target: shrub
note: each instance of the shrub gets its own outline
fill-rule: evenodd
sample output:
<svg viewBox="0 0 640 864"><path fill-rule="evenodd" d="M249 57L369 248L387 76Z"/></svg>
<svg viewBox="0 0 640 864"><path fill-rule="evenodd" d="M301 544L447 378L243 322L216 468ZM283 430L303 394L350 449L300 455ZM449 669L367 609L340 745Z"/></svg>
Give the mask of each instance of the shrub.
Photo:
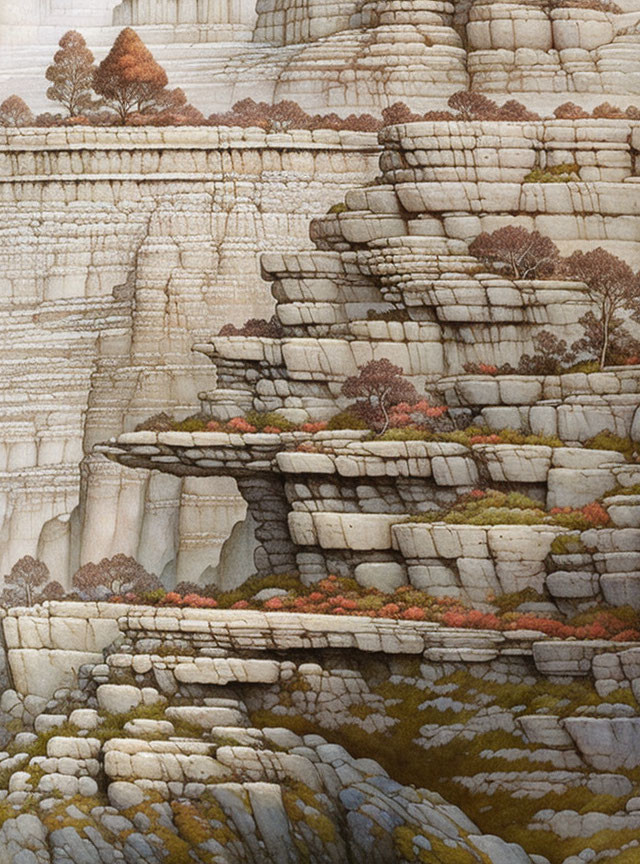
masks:
<svg viewBox="0 0 640 864"><path fill-rule="evenodd" d="M273 316L268 322L264 319L249 319L239 328L230 323L223 326L220 330L218 335L223 336L242 336L272 338L276 339L281 338L285 332L275 316Z"/></svg>
<svg viewBox="0 0 640 864"><path fill-rule="evenodd" d="M589 113L580 107L571 102L566 102L557 107L554 111L555 117L559 119L586 119L590 117Z"/></svg>
<svg viewBox="0 0 640 864"><path fill-rule="evenodd" d="M50 574L48 568L44 563L28 555L18 560L13 566L9 574L4 577L6 586L2 595L2 603L6 606L31 606L46 599L58 599L48 596L51 592L56 592L59 583L50 583L51 587L47 593L46 589Z"/></svg>
<svg viewBox="0 0 640 864"><path fill-rule="evenodd" d="M617 106L612 106L608 101L597 106L593 109L592 116L599 119L626 119L627 116L624 110Z"/></svg>
<svg viewBox="0 0 640 864"><path fill-rule="evenodd" d="M627 459L631 460L637 457L638 453L638 443L633 441L629 438L616 435L609 430L606 430L601 432L589 439L584 443L584 447L588 449L609 450L615 451L624 454Z"/></svg>
<svg viewBox="0 0 640 864"><path fill-rule="evenodd" d="M261 413L254 411L250 411L246 416L246 421L258 431L286 432L297 428L295 424L289 421L283 416L276 412Z"/></svg>
<svg viewBox="0 0 640 864"><path fill-rule="evenodd" d="M458 113L463 120L490 120L497 119L498 111L498 107L496 103L482 94L477 92L463 91L458 91L449 98L447 103L450 108Z"/></svg>
<svg viewBox="0 0 640 864"><path fill-rule="evenodd" d="M525 176L524 183L532 183L534 182L543 183L572 182L580 179L580 167L575 163L563 163L558 165L541 169L534 169Z"/></svg>
<svg viewBox="0 0 640 864"><path fill-rule="evenodd" d="M174 419L164 412L161 412L140 423L135 427L135 431L171 431L174 427Z"/></svg>
<svg viewBox="0 0 640 864"><path fill-rule="evenodd" d="M0 126L11 127L19 127L28 126L33 123L33 115L27 104L18 96L14 94L5 99L0 105Z"/></svg>
<svg viewBox="0 0 640 864"><path fill-rule="evenodd" d="M197 414L179 421L174 421L172 427L173 431L194 432L204 431L207 427L209 420L208 416Z"/></svg>
<svg viewBox="0 0 640 864"><path fill-rule="evenodd" d="M410 110L406 104L402 102L397 102L388 107L383 109L382 114L382 121L385 126L403 124L415 122L423 120L423 116L416 114Z"/></svg>
<svg viewBox="0 0 640 864"><path fill-rule="evenodd" d="M309 115L297 103L290 100L283 100L274 104L263 102L256 103L253 99L248 98L235 103L230 111L222 113L214 113L208 119L209 125L224 126L235 126L244 128L255 127L261 128L268 132L285 132L290 129L327 129L372 132L378 132L383 126L381 120L369 114L353 115L343 118L334 113L326 115Z"/></svg>

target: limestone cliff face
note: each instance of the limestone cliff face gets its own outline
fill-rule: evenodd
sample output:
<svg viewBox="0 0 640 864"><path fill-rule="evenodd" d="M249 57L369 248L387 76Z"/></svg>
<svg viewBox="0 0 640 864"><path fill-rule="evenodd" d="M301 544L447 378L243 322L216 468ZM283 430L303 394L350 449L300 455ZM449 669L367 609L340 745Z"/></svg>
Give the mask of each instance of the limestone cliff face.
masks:
<svg viewBox="0 0 640 864"><path fill-rule="evenodd" d="M210 364L190 350L194 340L216 326L270 313L271 300L259 273L259 252L274 249L294 251L309 245L308 222L342 198L346 187L372 178L378 147L372 136L319 133L292 137L210 130L86 130L5 133L0 143L0 293L4 316L0 366L0 387L4 407L0 429L1 573L23 554L40 552L58 578L66 579L69 567L123 550L139 556L150 568L188 574L216 563L216 549L243 511L233 484L207 481L163 482L90 459L82 470L86 491L81 510L69 518L79 499L79 463L94 443L134 427L141 420L168 407L181 417L198 409L198 392L211 386ZM205 493L204 503L195 507L194 491Z"/></svg>

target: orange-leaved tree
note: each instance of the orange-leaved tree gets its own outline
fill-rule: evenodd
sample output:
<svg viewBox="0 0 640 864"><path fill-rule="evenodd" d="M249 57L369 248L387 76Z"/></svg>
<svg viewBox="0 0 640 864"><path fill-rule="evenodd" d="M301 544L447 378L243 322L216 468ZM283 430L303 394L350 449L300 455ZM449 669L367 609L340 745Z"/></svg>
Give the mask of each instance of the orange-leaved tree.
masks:
<svg viewBox="0 0 640 864"><path fill-rule="evenodd" d="M84 37L76 31L70 30L59 41L60 48L54 55L53 62L46 71L46 79L52 83L47 92L47 98L62 105L68 112L70 117L75 117L89 110L97 107L100 103L95 100L92 90L94 74L96 70L93 53L87 47Z"/></svg>
<svg viewBox="0 0 640 864"><path fill-rule="evenodd" d="M136 32L130 28L125 28L118 36L110 52L98 67L93 78L93 87L97 94L102 97L104 103L116 112L121 123L125 124L133 114L153 115L169 109L176 109L186 103L186 97L181 90L167 90L168 79L166 72L155 60Z"/></svg>
<svg viewBox="0 0 640 864"><path fill-rule="evenodd" d="M33 123L33 114L22 98L14 94L5 99L0 105L0 126L7 126L12 127L27 126Z"/></svg>

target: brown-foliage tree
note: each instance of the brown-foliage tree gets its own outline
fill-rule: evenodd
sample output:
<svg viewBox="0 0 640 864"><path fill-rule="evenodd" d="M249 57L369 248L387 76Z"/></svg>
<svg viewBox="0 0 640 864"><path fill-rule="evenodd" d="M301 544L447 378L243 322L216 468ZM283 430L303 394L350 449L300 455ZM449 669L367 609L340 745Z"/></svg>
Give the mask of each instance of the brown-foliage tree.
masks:
<svg viewBox="0 0 640 864"><path fill-rule="evenodd" d="M50 574L46 565L28 555L18 560L13 566L10 572L5 578L6 587L3 593L3 604L8 605L33 605L39 598L40 590L46 585Z"/></svg>
<svg viewBox="0 0 640 864"><path fill-rule="evenodd" d="M355 413L383 434L389 426L389 408L401 402L415 403L419 398L415 387L403 378L403 370L386 359L371 361L361 368L358 375L347 378L342 387L342 392L345 397L359 399L352 408Z"/></svg>
<svg viewBox="0 0 640 864"><path fill-rule="evenodd" d="M470 254L480 259L487 266L497 266L515 279L532 279L547 278L554 273L560 252L552 241L538 232L531 232L520 226L506 226L491 233L483 232L474 239L469 247Z"/></svg>
<svg viewBox="0 0 640 864"><path fill-rule="evenodd" d="M59 41L60 48L54 56L53 62L46 71L46 79L52 83L47 92L47 98L62 105L68 111L69 117L76 117L99 106L99 102L94 99L93 91L93 80L96 69L92 52L88 49L84 37L76 31L70 30Z"/></svg>
<svg viewBox="0 0 640 864"><path fill-rule="evenodd" d="M104 558L97 564L90 562L82 566L73 576L72 585L81 595L88 599L103 599L107 596L132 592L137 594L148 591L152 591L162 587L158 577L150 573L132 557L120 553L108 559Z"/></svg>
<svg viewBox="0 0 640 864"><path fill-rule="evenodd" d="M581 107L570 101L561 104L554 109L554 116L559 119L586 119L590 117L590 114Z"/></svg>
<svg viewBox="0 0 640 864"><path fill-rule="evenodd" d="M0 105L0 126L13 127L27 126L33 124L33 114L22 98L14 94L5 99Z"/></svg>
<svg viewBox="0 0 640 864"><path fill-rule="evenodd" d="M496 103L482 94L477 92L465 91L458 91L449 98L447 103L449 107L458 113L463 120L486 120L497 119L498 111L498 107Z"/></svg>
<svg viewBox="0 0 640 864"><path fill-rule="evenodd" d="M497 119L503 121L509 121L520 122L541 120L537 113L529 111L526 106L516 100L511 99L498 108L497 115Z"/></svg>
<svg viewBox="0 0 640 864"><path fill-rule="evenodd" d="M592 117L600 119L626 119L627 117L625 111L618 106L612 105L608 102L604 102L593 108Z"/></svg>
<svg viewBox="0 0 640 864"><path fill-rule="evenodd" d="M93 78L93 88L107 105L116 112L122 124L127 123L132 114L153 115L167 110L174 111L185 105L187 99L181 90L167 90L168 79L165 71L154 59L151 53L134 30L126 27L118 36L110 52L98 67Z"/></svg>
<svg viewBox="0 0 640 864"><path fill-rule="evenodd" d="M398 101L387 107L382 110L382 118L384 125L392 125L418 122L424 119L421 115L415 113L403 102Z"/></svg>
<svg viewBox="0 0 640 864"><path fill-rule="evenodd" d="M592 345L601 367L605 364L611 345L612 337L616 335L628 341L629 337L623 327L624 321L620 314L625 311L636 320L640 319L640 274L634 272L628 264L601 247L586 252L576 251L561 263L561 272L569 278L583 281L587 286L595 311L584 316L580 322L585 327L587 340Z"/></svg>

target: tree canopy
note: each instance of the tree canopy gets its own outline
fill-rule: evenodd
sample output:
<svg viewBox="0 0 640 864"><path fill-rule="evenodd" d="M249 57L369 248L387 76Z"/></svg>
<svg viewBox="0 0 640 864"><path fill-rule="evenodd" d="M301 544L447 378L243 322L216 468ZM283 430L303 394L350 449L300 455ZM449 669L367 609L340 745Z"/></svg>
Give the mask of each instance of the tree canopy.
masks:
<svg viewBox="0 0 640 864"><path fill-rule="evenodd" d="M123 124L127 122L133 114L155 114L168 110L175 110L186 104L186 98L181 89L167 90L168 79L165 71L155 60L136 32L131 28L126 28L118 35L110 52L97 68L93 77L93 88L107 106L114 110Z"/></svg>
<svg viewBox="0 0 640 864"><path fill-rule="evenodd" d="M94 75L96 70L93 53L87 48L84 37L76 31L67 32L59 41L60 48L54 56L53 62L46 71L46 78L52 83L47 92L47 98L62 105L68 112L70 117L76 117L91 109L99 106L99 101L95 100L92 92Z"/></svg>

